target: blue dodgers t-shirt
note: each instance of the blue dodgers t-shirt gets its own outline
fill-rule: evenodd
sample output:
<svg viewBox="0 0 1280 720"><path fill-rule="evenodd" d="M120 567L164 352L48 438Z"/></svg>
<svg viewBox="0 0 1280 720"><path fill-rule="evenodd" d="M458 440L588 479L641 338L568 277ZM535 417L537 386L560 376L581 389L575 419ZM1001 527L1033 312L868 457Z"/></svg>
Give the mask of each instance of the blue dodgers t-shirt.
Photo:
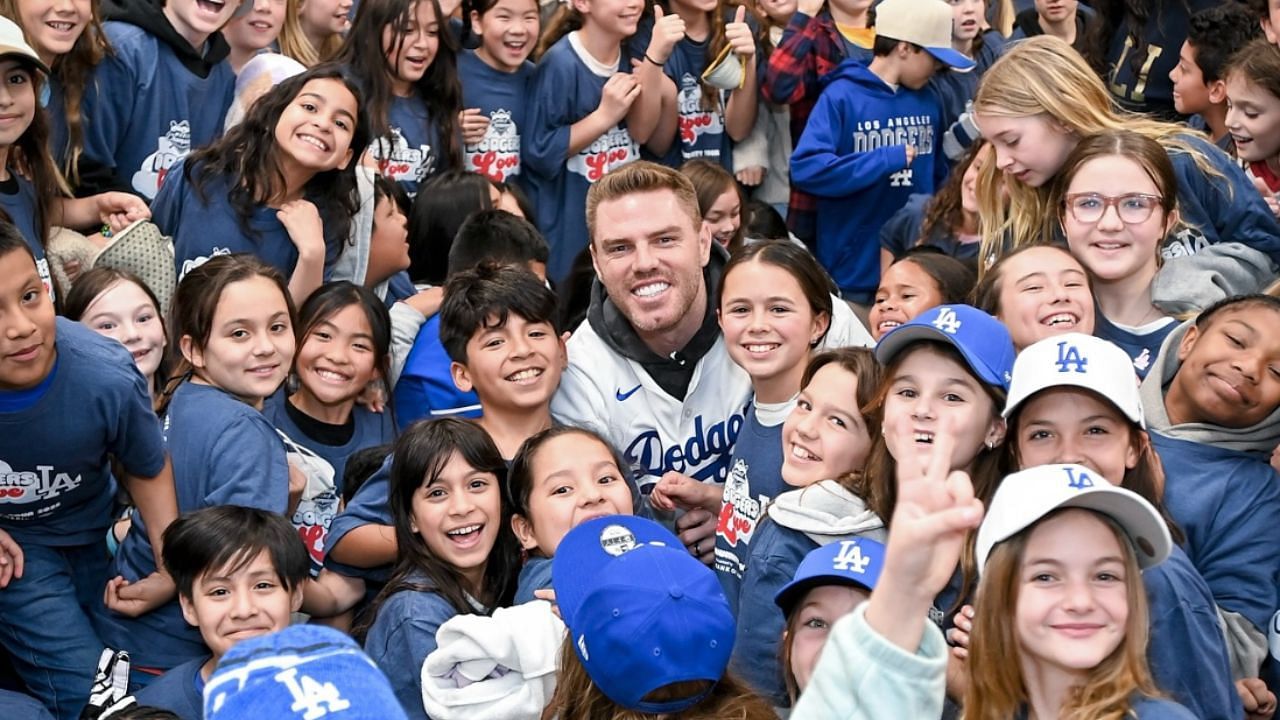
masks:
<svg viewBox="0 0 1280 720"><path fill-rule="evenodd" d="M159 474L165 465L165 449L159 420L153 412L147 386L128 351L118 341L99 335L78 323L59 317L56 321L57 364L53 379L43 396L23 409L0 413L0 526L20 544L66 547L100 542L110 524L116 486L110 471L109 459L117 460L128 474L148 479Z"/></svg>
<svg viewBox="0 0 1280 720"><path fill-rule="evenodd" d="M186 381L175 391L164 424L176 484L178 509L182 513L219 505L237 505L284 513L288 503L289 473L284 444L278 432L260 412L219 388ZM108 611L98 627L102 640L110 647L127 650L137 666L166 669L208 653L197 630L186 623L176 600L134 620ZM144 523L135 515L134 524L115 555L113 573L133 582L156 571L153 551Z"/></svg>
<svg viewBox="0 0 1280 720"><path fill-rule="evenodd" d="M371 155L376 161L379 174L400 184L411 197L416 195L419 185L444 168L440 135L438 124L431 116L425 101L421 96L416 93L409 97L394 97L390 103L387 121L392 135L374 140L370 147Z"/></svg>
<svg viewBox="0 0 1280 720"><path fill-rule="evenodd" d="M38 272L51 298L55 298L48 261L45 254L44 244L37 229L36 216L36 194L34 186L27 180L9 169L9 180L0 181L0 207L8 214L9 218L25 239L35 258Z"/></svg>
<svg viewBox="0 0 1280 720"><path fill-rule="evenodd" d="M477 144L464 146L464 169L484 175L494 181L504 182L512 180L521 174L521 129L525 126L526 106L534 72L534 64L527 61L513 73L504 72L491 67L478 57L474 50L465 50L458 57L458 73L462 88L463 106L467 109L479 109L489 120L489 125L483 138Z"/></svg>
<svg viewBox="0 0 1280 720"><path fill-rule="evenodd" d="M205 146L222 134L225 115L234 94L235 75L228 62L217 63L203 79L187 68L170 45L138 26L113 20L104 24L105 33L113 50L94 69L82 101L85 161L113 169L119 186L129 188L149 200L155 198L175 165L193 149Z"/></svg>
<svg viewBox="0 0 1280 720"><path fill-rule="evenodd" d="M390 595L378 609L376 617L366 636L364 650L387 677L409 720L429 720L423 707L421 683L422 666L427 656L437 648L436 633L440 626L457 614L457 610L438 593L427 591L405 590ZM409 576L408 582L430 587L430 582L423 576Z"/></svg>
<svg viewBox="0 0 1280 720"><path fill-rule="evenodd" d="M724 486L722 506L716 529L714 569L732 609L737 614L740 589L750 553L750 544L760 522L765 518L767 505L780 493L790 489L781 479L782 455L782 422L772 426L762 426L754 406L749 410L735 445L728 475Z"/></svg>
<svg viewBox="0 0 1280 720"><path fill-rule="evenodd" d="M353 453L361 449L391 442L396 435L390 412L374 413L356 404L352 411L352 432L348 441L340 445L330 445L312 437L296 423L287 407L288 402L282 390L266 401L263 412L269 421L291 441L290 452L300 452L308 455L305 463L311 479L291 520L309 551L314 575L323 567L327 535L333 519L338 512L344 485L343 480L346 462Z"/></svg>
<svg viewBox="0 0 1280 720"><path fill-rule="evenodd" d="M210 659L206 655L178 666L165 673L138 692L136 698L138 705L164 709L174 713L182 720L203 720L203 690L206 683L200 672L202 665Z"/></svg>
<svg viewBox="0 0 1280 720"><path fill-rule="evenodd" d="M242 226L237 212L228 199L230 179L224 176L211 177L206 182L203 202L184 173L185 162L173 167L167 181L152 205L152 220L165 234L173 237L176 269L179 281L188 272L216 256L237 253L250 253L279 270L288 279L291 275L299 258L297 248L277 216L277 210L263 205L257 207L246 224ZM326 222L326 268L334 262L341 251L345 240L332 234ZM323 222L327 214L326 208L318 207Z"/></svg>

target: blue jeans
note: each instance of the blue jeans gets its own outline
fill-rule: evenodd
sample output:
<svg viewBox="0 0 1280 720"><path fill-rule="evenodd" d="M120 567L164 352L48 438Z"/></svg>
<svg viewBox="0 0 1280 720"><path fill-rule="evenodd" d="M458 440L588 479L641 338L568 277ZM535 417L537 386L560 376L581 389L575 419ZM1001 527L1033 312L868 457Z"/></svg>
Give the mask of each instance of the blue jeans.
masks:
<svg viewBox="0 0 1280 720"><path fill-rule="evenodd" d="M76 720L87 702L103 646L91 622L93 605L101 605L107 570L105 543L100 542L89 545L58 548L29 544L23 545L25 564L23 576L0 590L0 642L11 655L16 669L29 690L60 720Z"/></svg>

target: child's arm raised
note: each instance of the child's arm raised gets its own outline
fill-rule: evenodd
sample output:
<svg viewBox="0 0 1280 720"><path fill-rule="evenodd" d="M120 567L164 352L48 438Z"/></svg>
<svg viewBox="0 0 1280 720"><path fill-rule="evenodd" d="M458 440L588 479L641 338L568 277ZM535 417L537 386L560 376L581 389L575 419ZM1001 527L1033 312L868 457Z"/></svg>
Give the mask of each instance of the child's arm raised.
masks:
<svg viewBox="0 0 1280 720"><path fill-rule="evenodd" d="M323 223L314 204L306 200L300 199L284 203L278 210L277 217L284 226L298 253L298 259L289 281L289 290L296 304L301 305L313 291L323 284L323 278L326 248L323 232Z"/></svg>
<svg viewBox="0 0 1280 720"><path fill-rule="evenodd" d="M723 502L723 486L712 483L704 483L674 471L668 471L653 488L649 499L652 506L666 512L672 512L678 508L687 510L701 508L718 516Z"/></svg>
<svg viewBox="0 0 1280 720"><path fill-rule="evenodd" d="M653 29L643 57L633 61L633 73L642 88L639 100L632 105L626 116L628 132L637 143L649 146L655 153L662 154L669 148L678 124L678 117L675 102L675 84L665 73L663 68L677 44L685 35L685 23L676 13L666 14L660 4L655 3Z"/></svg>
<svg viewBox="0 0 1280 720"><path fill-rule="evenodd" d="M106 192L84 198L56 198L53 202L54 217L61 226L79 230L98 229L105 224L114 232L121 231L136 221L151 218L151 213L146 203L136 196L126 192Z"/></svg>
<svg viewBox="0 0 1280 720"><path fill-rule="evenodd" d="M725 110L725 130L734 142L740 142L747 138L755 126L758 106L757 98L756 43L751 28L746 22L746 7L739 4L733 21L725 26L725 37L733 52L742 61L745 78L742 86L731 92Z"/></svg>

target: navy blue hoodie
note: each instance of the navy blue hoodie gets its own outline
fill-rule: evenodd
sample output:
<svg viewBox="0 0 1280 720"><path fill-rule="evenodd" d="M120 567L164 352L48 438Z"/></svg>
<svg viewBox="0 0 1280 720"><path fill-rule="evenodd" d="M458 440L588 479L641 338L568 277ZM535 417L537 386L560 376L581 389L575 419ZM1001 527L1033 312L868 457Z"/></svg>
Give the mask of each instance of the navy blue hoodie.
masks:
<svg viewBox="0 0 1280 720"><path fill-rule="evenodd" d="M846 61L822 80L827 84L795 148L791 163L792 185L818 198L817 256L847 296L874 294L880 276L879 239L881 228L914 192L932 194L948 171L940 150L940 105L931 91L892 87L857 61ZM915 145L918 154L908 168L906 146Z"/></svg>

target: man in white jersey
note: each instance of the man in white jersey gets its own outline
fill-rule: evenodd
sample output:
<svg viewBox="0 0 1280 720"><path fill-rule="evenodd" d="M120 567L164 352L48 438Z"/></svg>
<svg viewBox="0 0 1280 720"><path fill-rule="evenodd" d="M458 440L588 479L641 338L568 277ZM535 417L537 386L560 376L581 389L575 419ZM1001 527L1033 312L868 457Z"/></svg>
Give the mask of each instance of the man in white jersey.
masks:
<svg viewBox="0 0 1280 720"><path fill-rule="evenodd" d="M712 302L727 256L702 227L695 191L689 180L671 168L639 161L607 174L589 190L586 212L592 259L597 276L587 317L568 341L569 365L551 407L559 423L591 427L610 440L630 463L644 497L665 472L675 471L705 482L724 483L734 445L751 393L750 377L729 358ZM693 554L709 564L714 556L715 516L703 510L691 510L675 521L679 536ZM827 345L872 345L872 339L844 303L838 303Z"/></svg>

